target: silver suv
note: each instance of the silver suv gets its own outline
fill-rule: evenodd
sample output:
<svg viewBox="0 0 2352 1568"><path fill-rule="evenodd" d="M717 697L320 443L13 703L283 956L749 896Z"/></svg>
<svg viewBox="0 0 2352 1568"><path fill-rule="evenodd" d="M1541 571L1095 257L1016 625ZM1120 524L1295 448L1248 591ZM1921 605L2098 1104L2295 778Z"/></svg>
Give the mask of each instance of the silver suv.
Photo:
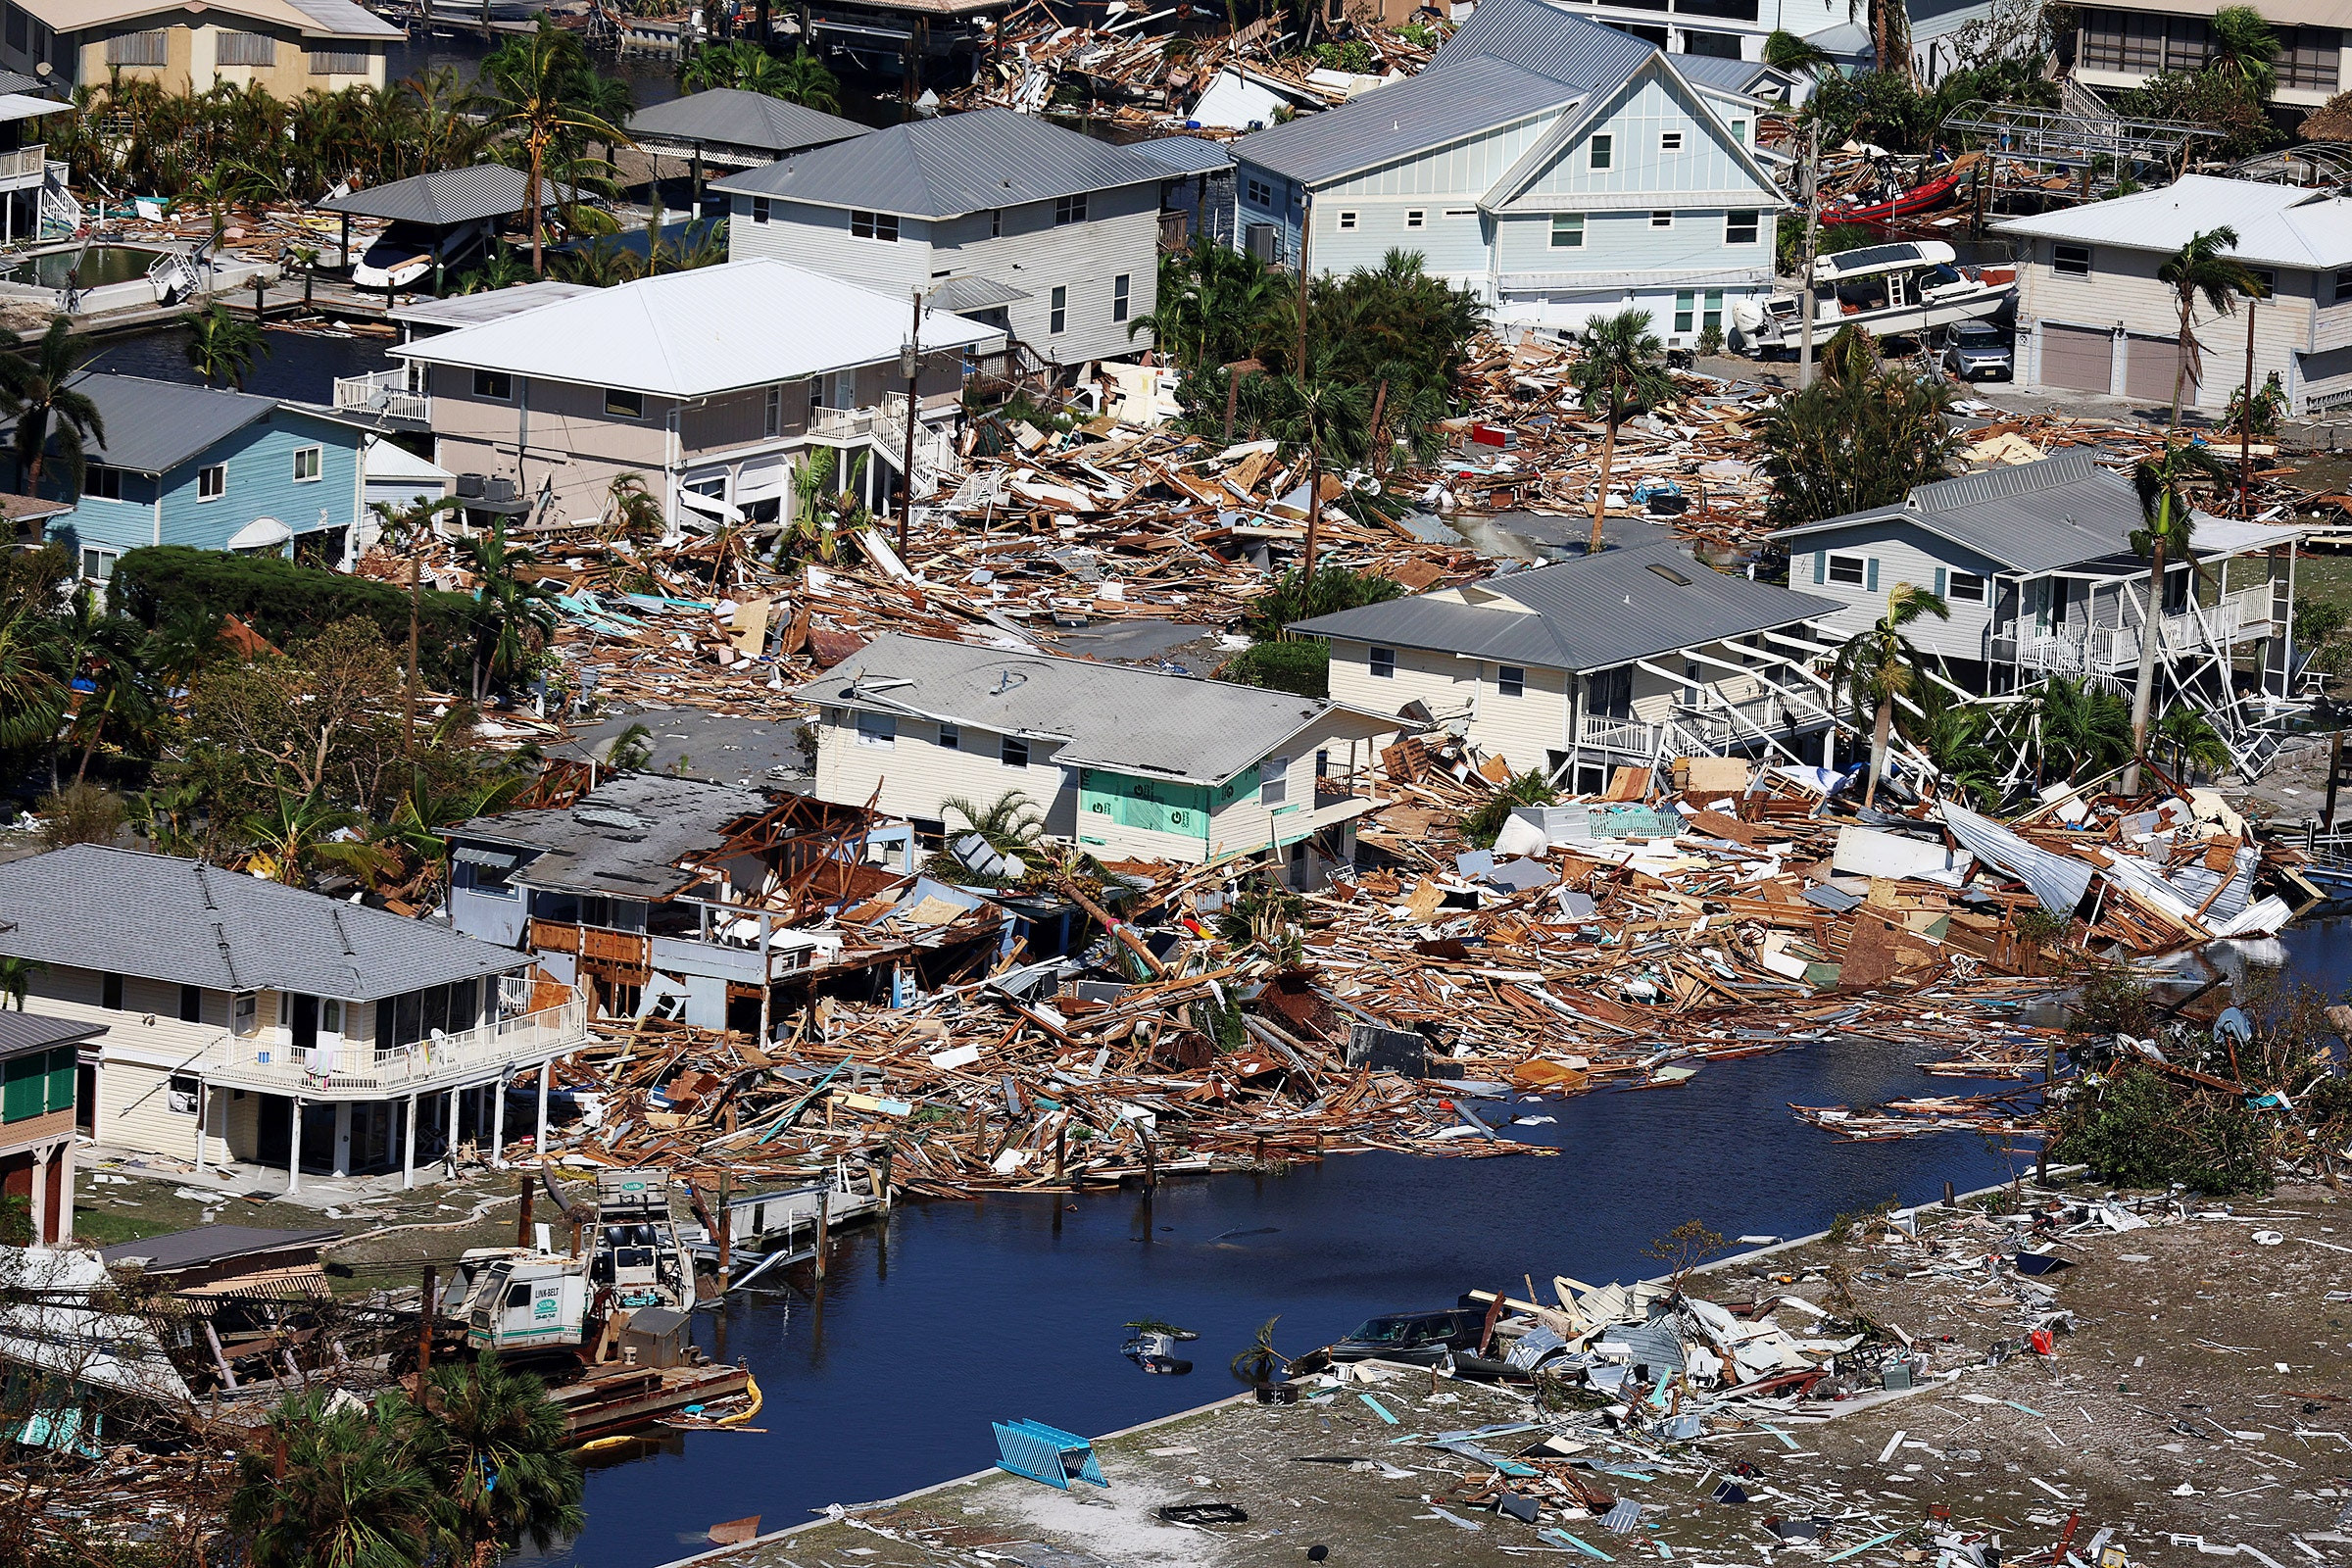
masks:
<svg viewBox="0 0 2352 1568"><path fill-rule="evenodd" d="M1945 368L1962 379L1972 381L1993 379L2008 381L2014 378L2013 331L1983 321L1963 321L1947 330L1942 362Z"/></svg>

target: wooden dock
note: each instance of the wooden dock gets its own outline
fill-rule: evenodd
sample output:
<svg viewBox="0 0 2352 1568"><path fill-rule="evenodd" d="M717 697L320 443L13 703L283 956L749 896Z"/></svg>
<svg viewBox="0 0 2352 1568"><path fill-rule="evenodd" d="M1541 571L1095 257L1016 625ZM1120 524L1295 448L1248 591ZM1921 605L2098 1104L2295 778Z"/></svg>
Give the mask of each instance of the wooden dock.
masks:
<svg viewBox="0 0 2352 1568"><path fill-rule="evenodd" d="M706 1403L745 1392L751 1383L749 1370L737 1365L708 1364L660 1369L612 1365L575 1382L551 1389L548 1396L564 1411L567 1435L577 1443L637 1428L690 1404Z"/></svg>

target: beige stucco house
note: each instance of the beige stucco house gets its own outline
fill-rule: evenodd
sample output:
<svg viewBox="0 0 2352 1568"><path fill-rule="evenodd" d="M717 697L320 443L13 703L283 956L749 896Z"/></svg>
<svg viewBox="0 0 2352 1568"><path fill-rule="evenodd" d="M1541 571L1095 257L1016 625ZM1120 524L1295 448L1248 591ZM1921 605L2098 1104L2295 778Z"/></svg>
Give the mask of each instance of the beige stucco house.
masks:
<svg viewBox="0 0 2352 1568"><path fill-rule="evenodd" d="M258 86L284 100L360 85L381 88L386 84L385 53L388 43L405 39L405 31L349 0L0 0L0 67L29 74L45 74L62 88L104 83L112 76L155 82L168 93L201 95L216 86Z"/></svg>

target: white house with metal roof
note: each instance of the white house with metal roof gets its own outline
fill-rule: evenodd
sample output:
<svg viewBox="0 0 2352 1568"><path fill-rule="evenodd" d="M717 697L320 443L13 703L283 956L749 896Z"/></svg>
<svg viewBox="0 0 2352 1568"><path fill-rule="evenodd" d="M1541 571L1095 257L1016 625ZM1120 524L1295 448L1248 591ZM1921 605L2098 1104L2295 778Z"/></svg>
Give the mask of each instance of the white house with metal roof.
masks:
<svg viewBox="0 0 2352 1568"><path fill-rule="evenodd" d="M1321 638L1331 647L1330 690L1335 700L1387 716L1392 732L1444 727L1519 771L1534 769L1585 791L1602 788L1611 767L1665 756L1761 754L1810 760L1802 742L1834 725L1825 685L1809 666L1824 648L1811 628L1838 608L1830 599L1713 571L1668 541L1620 549L1292 623L1291 632Z"/></svg>
<svg viewBox="0 0 2352 1568"><path fill-rule="evenodd" d="M869 505L886 505L905 462L906 397L901 351L914 322L911 301L770 258L660 274L604 289L560 295L531 308L401 344L389 352L410 365L436 441L435 462L462 479L501 480L556 520L601 516L614 479L634 473L659 500L668 521L771 520L790 514L793 461L821 446L844 453L843 482L857 454L866 457L860 477ZM914 492L927 495L956 459L939 424L955 414L968 356L1001 347L1004 333L942 310L925 310L920 320Z"/></svg>
<svg viewBox="0 0 2352 1568"><path fill-rule="evenodd" d="M1375 762L1368 739L1394 723L1338 703L1150 669L889 633L794 694L818 709L815 796L830 803L876 808L935 832L950 824L946 802L960 798L984 808L1012 792L1025 797L1044 818L1044 831L1102 858L1137 858L1196 863L1238 853L1279 856L1297 885L1317 881L1326 865L1352 858L1352 821L1373 803L1351 792L1348 782Z"/></svg>
<svg viewBox="0 0 2352 1568"><path fill-rule="evenodd" d="M1151 344L1128 329L1156 307L1156 267L1163 186L1197 172L1024 115L995 108L898 124L730 177L712 187L730 198L729 254L734 259L777 257L906 299L920 289L927 304L1000 326L1039 360L1069 368L1102 358L1128 358Z"/></svg>
<svg viewBox="0 0 2352 1568"><path fill-rule="evenodd" d="M2147 562L2132 550L2131 535L2145 525L2131 478L2078 452L1914 487L1902 503L1809 523L1775 534L1789 550L1790 582L1839 605L1821 624L1836 641L1862 630L1886 613L1889 595L1901 582L1932 590L1944 599L1949 618L1921 617L1905 628L1916 647L1942 658L1949 678L1975 692L2013 690L2054 673L2119 685L2136 672L2143 630L2148 624ZM2292 631L2292 586L2298 530L2198 514L2194 517L2194 561L2171 563L2157 621L2159 656L2180 680L2235 668L2242 656L2267 679L2281 679Z"/></svg>
<svg viewBox="0 0 2352 1568"><path fill-rule="evenodd" d="M2256 386L2277 372L2295 414L2352 405L2352 204L2335 191L2190 174L2166 187L1994 224L2015 241L2019 268L2017 376L2020 387L2099 392L2169 405L2180 364L2178 297L2156 276L2161 264L2195 235L2229 225L2239 235L2229 253L2247 265L2270 290L2269 297L2225 318L2197 301L2191 326L2203 348L2202 379L2192 370L2183 389L2183 407L2219 411L2243 379L2250 308Z"/></svg>
<svg viewBox="0 0 2352 1568"><path fill-rule="evenodd" d="M232 1163L285 1168L290 1188L306 1173L341 1175L397 1170L411 1183L419 1164L466 1141L480 1144L494 1160L510 1134L506 1086L538 1078L539 1126L544 1128L550 1064L585 1042L584 1004L568 987L534 980L531 956L421 922L191 860L85 844L0 865L0 954L33 962L26 1011L107 1027L86 1062L90 1091L75 1102L85 1135L104 1148L190 1162L198 1172Z"/></svg>
<svg viewBox="0 0 2352 1568"><path fill-rule="evenodd" d="M1772 292L1776 216L1784 202L1753 142L1764 102L1691 74L1697 64L1548 0L1486 0L1419 74L1341 106L1237 141L1238 232L1250 252L1287 267L1297 265L1303 236L1308 266L1325 276L1377 266L1390 250L1420 252L1430 272L1473 289L1504 323L1572 327L1631 306L1648 309L1660 337L1687 347L1709 325L1728 329L1732 306Z"/></svg>

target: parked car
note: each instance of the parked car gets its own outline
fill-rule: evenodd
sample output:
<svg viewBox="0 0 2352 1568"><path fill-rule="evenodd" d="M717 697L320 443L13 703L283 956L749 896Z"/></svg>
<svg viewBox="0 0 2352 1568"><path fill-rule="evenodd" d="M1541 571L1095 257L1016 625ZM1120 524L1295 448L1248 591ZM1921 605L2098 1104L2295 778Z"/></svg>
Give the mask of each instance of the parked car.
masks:
<svg viewBox="0 0 2352 1568"><path fill-rule="evenodd" d="M1476 1350L1488 1314L1480 1307L1410 1313L1384 1314L1367 1320L1326 1349L1333 1362L1355 1361L1375 1358L1420 1365L1436 1364L1447 1353L1465 1354Z"/></svg>
<svg viewBox="0 0 2352 1568"><path fill-rule="evenodd" d="M2014 380L2014 335L2011 329L1974 320L1961 322L1948 330L1941 362L1950 372L1966 380Z"/></svg>

